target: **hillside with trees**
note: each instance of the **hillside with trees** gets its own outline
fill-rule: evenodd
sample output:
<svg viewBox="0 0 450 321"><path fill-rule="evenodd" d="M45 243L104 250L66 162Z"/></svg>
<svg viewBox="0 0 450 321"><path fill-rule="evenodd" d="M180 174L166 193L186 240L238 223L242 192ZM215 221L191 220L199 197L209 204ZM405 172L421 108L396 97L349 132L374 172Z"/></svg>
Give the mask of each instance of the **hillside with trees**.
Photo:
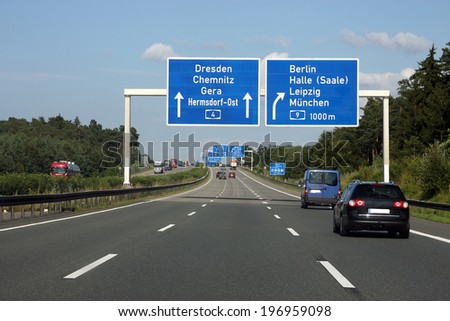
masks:
<svg viewBox="0 0 450 321"><path fill-rule="evenodd" d="M49 173L50 164L54 161L65 160L75 162L82 170L83 176L94 176L109 174L120 166L121 157L117 157L115 162L102 166L102 160L109 159L103 152L108 148L116 148L118 155L122 153L123 127L111 129L106 129L95 120L91 120L89 125L82 125L77 117L72 121L64 119L60 114L47 120L42 117L28 121L24 119L11 118L0 121L0 149L2 153L0 160L0 173ZM137 142L139 137L135 128L131 129L131 142ZM104 146L108 143L112 146Z"/></svg>

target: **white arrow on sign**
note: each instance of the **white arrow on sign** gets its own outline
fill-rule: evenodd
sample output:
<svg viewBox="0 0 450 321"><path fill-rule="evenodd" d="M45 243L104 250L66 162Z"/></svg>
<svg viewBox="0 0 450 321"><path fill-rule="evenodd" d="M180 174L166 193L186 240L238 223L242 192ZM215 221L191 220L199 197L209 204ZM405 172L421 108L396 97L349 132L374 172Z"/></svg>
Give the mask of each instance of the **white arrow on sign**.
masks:
<svg viewBox="0 0 450 321"><path fill-rule="evenodd" d="M246 118L249 118L250 100L252 100L252 99L251 95L247 92L243 99L246 101Z"/></svg>
<svg viewBox="0 0 450 321"><path fill-rule="evenodd" d="M283 100L285 96L285 93L283 92L278 92L277 94L277 98L274 100L272 108L272 120L276 120L276 106L278 102L280 99Z"/></svg>
<svg viewBox="0 0 450 321"><path fill-rule="evenodd" d="M177 118L180 118L181 116L181 100L184 99L184 98L181 93L182 92L178 92L176 96L175 95L175 100L177 100Z"/></svg>

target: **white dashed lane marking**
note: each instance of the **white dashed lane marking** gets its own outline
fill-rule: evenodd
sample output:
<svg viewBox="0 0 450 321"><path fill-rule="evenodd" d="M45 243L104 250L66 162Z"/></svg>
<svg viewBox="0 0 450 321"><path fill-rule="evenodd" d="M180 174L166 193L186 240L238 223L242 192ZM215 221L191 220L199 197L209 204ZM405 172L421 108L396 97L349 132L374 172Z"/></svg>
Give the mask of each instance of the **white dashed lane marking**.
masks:
<svg viewBox="0 0 450 321"><path fill-rule="evenodd" d="M158 232L163 232L173 227L174 226L176 225L174 224L170 224L158 230Z"/></svg>
<svg viewBox="0 0 450 321"><path fill-rule="evenodd" d="M355 288L355 286L346 279L330 262L323 260L324 261L320 260L318 262L338 281L342 287L347 288Z"/></svg>
<svg viewBox="0 0 450 321"><path fill-rule="evenodd" d="M291 228L287 228L288 231L294 236L299 236L299 235L295 230Z"/></svg>
<svg viewBox="0 0 450 321"><path fill-rule="evenodd" d="M104 263L118 255L116 254L109 254L105 256L82 268L64 277L64 279L75 279L84 274Z"/></svg>

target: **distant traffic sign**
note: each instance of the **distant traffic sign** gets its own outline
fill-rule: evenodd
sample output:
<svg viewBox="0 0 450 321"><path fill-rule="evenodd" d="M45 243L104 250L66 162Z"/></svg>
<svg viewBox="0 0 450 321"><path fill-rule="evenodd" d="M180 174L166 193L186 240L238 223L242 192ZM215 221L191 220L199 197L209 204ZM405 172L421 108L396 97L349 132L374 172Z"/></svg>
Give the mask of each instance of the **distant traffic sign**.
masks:
<svg viewBox="0 0 450 321"><path fill-rule="evenodd" d="M167 66L168 70L167 101L167 125L173 125L254 126L259 126L259 59L230 59L208 58L169 58Z"/></svg>
<svg viewBox="0 0 450 321"><path fill-rule="evenodd" d="M238 158L244 157L244 146L242 145L229 145L229 156L233 157Z"/></svg>
<svg viewBox="0 0 450 321"><path fill-rule="evenodd" d="M358 126L359 118L359 101L358 97L359 83L359 59L274 59L268 58L266 66L266 126L273 126Z"/></svg>
<svg viewBox="0 0 450 321"><path fill-rule="evenodd" d="M215 145L210 147L209 146L207 156L210 157L233 157L237 158L240 157L244 157L244 146L242 145Z"/></svg>
<svg viewBox="0 0 450 321"><path fill-rule="evenodd" d="M281 163L275 162L274 163L270 163L270 175L284 175L285 173L285 163Z"/></svg>

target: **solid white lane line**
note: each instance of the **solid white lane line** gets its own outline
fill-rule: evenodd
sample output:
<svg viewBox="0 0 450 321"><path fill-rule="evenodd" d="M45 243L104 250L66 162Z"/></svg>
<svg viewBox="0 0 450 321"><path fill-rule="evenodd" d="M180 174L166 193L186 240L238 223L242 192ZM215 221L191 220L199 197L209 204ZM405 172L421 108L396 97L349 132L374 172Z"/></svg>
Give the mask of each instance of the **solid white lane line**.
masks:
<svg viewBox="0 0 450 321"><path fill-rule="evenodd" d="M171 224L167 225L168 226L162 228L157 231L159 232L163 232L173 227L174 226L176 225L174 224Z"/></svg>
<svg viewBox="0 0 450 321"><path fill-rule="evenodd" d="M417 231L413 230L410 230L411 233L426 237L443 242L448 243L450 244L450 239L447 239L445 238L432 235Z"/></svg>
<svg viewBox="0 0 450 321"><path fill-rule="evenodd" d="M273 216L277 219L281 219L281 217L277 215L275 215Z"/></svg>
<svg viewBox="0 0 450 321"><path fill-rule="evenodd" d="M186 216L191 216L196 214L196 211L194 211L190 213Z"/></svg>
<svg viewBox="0 0 450 321"><path fill-rule="evenodd" d="M287 228L288 231L294 236L300 236L295 230L291 228Z"/></svg>
<svg viewBox="0 0 450 321"><path fill-rule="evenodd" d="M355 286L346 279L330 262L326 261L318 261L341 285L342 287L347 288L355 288Z"/></svg>
<svg viewBox="0 0 450 321"><path fill-rule="evenodd" d="M64 277L64 279L75 279L80 276L100 265L113 258L118 255L116 254L109 254L105 256L82 268Z"/></svg>

